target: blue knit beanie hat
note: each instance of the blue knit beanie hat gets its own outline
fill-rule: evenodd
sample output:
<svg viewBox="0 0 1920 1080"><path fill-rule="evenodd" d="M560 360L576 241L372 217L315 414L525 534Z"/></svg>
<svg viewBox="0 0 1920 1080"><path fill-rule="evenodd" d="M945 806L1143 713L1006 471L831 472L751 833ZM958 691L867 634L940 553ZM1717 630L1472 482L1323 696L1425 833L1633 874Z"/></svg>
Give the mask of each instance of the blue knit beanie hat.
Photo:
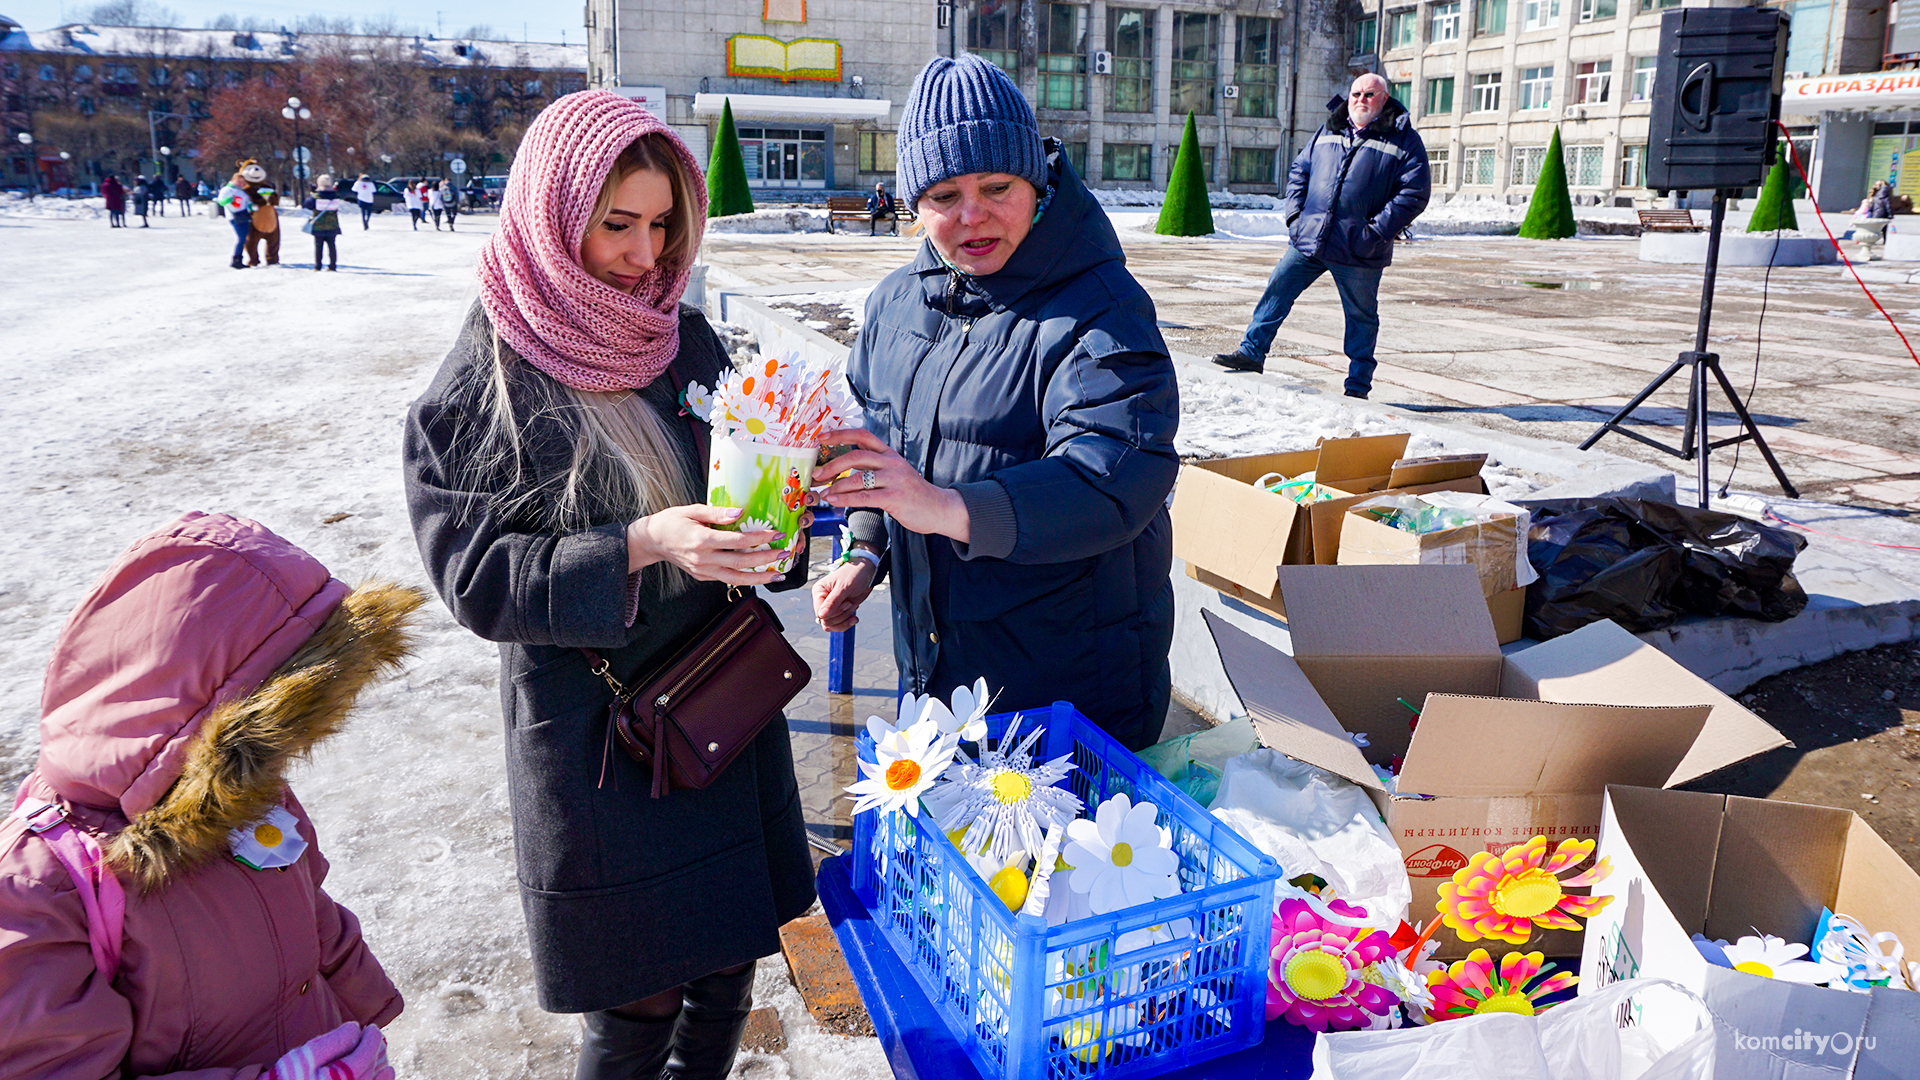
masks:
<svg viewBox="0 0 1920 1080"><path fill-rule="evenodd" d="M905 106L896 139L898 192L910 208L929 187L955 176L990 172L1007 173L1026 179L1042 192L1048 183L1048 166L1032 108L1011 79L1000 69L972 54L956 59L936 56L916 78Z"/></svg>

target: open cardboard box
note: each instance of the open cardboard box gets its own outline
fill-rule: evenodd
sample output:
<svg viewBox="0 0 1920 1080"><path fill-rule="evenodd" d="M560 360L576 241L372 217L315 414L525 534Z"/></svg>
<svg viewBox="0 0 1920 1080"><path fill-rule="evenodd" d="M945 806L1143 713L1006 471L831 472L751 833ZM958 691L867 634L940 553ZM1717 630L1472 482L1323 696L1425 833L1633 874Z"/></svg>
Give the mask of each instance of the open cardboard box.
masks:
<svg viewBox="0 0 1920 1080"><path fill-rule="evenodd" d="M1484 494L1487 488L1479 474L1485 454L1402 460L1410 435L1403 434L1323 440L1315 450L1210 460L1183 465L1173 497L1174 554L1187 563L1189 575L1204 584L1285 619L1286 610L1274 571L1277 565L1335 564L1347 510L1363 500L1385 492L1416 494L1445 490ZM1341 497L1307 506L1253 486L1260 477L1273 472L1293 478L1312 470L1321 486L1345 493ZM1525 593L1516 589L1488 602L1503 641L1518 638Z"/></svg>
<svg viewBox="0 0 1920 1080"><path fill-rule="evenodd" d="M1380 510L1356 508L1347 512L1338 547L1337 565L1467 565L1476 568L1485 596L1492 597L1516 589L1516 548L1520 541L1517 516L1503 513L1484 521L1423 533L1408 532L1380 520Z"/></svg>
<svg viewBox="0 0 1920 1080"><path fill-rule="evenodd" d="M1263 744L1366 787L1399 843L1413 886L1412 920L1433 918L1439 886L1477 850L1500 851L1535 836L1593 838L1599 833L1603 787L1612 782L1660 788L1688 780L1787 742L1778 732L1725 695L1613 623L1602 622L1504 657L1497 646L1475 571L1466 566L1282 566L1277 575L1291 606L1292 657L1204 611L1225 669ZM1538 932L1528 947L1559 956L1579 955L1577 932ZM1397 787L1420 795L1388 794L1372 767L1405 756ZM1460 958L1474 947L1441 930L1442 957ZM1418 730L1409 732L1409 711L1399 699L1421 706ZM1367 748L1357 746L1349 733L1366 736Z"/></svg>
<svg viewBox="0 0 1920 1080"><path fill-rule="evenodd" d="M1857 815L1848 810L1715 794L1610 786L1606 789L1599 855L1611 859L1614 873L1591 891L1615 899L1588 923L1579 992L1593 993L1615 981L1636 976L1670 979L1701 995L1718 1019L1715 1078L1823 1077L1887 1080L1920 1076L1920 993L1879 987L1865 994L1776 980L1708 964L1689 939L1692 933L1729 941L1759 932L1810 945L1822 906L1856 917L1873 932L1893 931L1909 949L1920 943L1920 877ZM1647 1027L1657 1038L1677 1018L1638 995L1618 1015L1619 1022Z"/></svg>

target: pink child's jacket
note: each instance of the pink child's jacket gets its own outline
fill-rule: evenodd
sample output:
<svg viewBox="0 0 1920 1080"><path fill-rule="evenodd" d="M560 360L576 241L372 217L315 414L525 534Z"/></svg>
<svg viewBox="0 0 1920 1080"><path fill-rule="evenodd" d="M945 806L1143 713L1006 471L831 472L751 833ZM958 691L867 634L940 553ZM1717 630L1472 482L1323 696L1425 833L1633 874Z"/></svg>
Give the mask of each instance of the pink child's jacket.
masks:
<svg viewBox="0 0 1920 1080"><path fill-rule="evenodd" d="M401 998L362 938L357 918L321 889L327 870L312 824L282 779L285 765L339 728L359 689L406 654L405 619L420 594L390 585L350 590L310 556L252 521L193 512L132 546L83 599L59 636L43 685L40 758L19 796L57 801L101 846L127 893L121 965L111 983L95 971L87 918L73 879L45 840L12 818L0 825L0 1080L163 1076L255 1080L289 1050L350 1020L383 1026L401 1012ZM292 812L308 848L291 867L251 870L228 851L229 832L259 821L276 804Z"/></svg>

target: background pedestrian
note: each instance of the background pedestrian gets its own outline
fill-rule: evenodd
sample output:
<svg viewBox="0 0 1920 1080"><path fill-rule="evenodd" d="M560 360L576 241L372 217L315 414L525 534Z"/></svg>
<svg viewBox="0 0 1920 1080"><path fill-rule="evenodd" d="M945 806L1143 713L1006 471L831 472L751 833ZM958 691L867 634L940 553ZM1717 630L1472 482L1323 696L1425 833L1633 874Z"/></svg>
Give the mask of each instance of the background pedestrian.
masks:
<svg viewBox="0 0 1920 1080"><path fill-rule="evenodd" d="M118 228L126 227L126 210L127 192L116 175L109 174L102 181L100 187L104 205L109 215L110 227Z"/></svg>
<svg viewBox="0 0 1920 1080"><path fill-rule="evenodd" d="M317 273L322 267L321 255L324 248L327 259L326 270L337 271L337 239L341 232L339 213L345 205L331 176L323 174L316 181L316 189L306 201L305 207L314 214L309 223L309 230L314 240L314 268Z"/></svg>
<svg viewBox="0 0 1920 1080"><path fill-rule="evenodd" d="M370 220L376 208L377 185L366 173L361 173L353 186L352 190L362 218L363 231L370 228Z"/></svg>

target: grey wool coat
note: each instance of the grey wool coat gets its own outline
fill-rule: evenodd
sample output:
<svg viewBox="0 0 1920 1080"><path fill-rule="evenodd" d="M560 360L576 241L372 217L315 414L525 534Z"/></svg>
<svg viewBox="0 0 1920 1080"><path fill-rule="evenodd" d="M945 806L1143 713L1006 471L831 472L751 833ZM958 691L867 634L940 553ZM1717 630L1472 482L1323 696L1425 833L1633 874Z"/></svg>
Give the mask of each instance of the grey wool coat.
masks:
<svg viewBox="0 0 1920 1080"><path fill-rule="evenodd" d="M475 474L471 422L488 360L489 325L477 306L429 389L410 408L403 441L406 492L417 544L437 592L463 627L499 644L507 771L519 882L541 1006L552 1012L588 1012L625 1004L708 973L779 951L778 927L808 910L815 896L786 723L778 717L711 787L650 798L650 774L608 741L609 686L590 671L580 646L601 653L622 682L636 682L684 645L725 603L725 586L705 581L664 600L657 566L642 571L637 616L627 625L628 578L624 515L595 512L593 528L559 535L541 529L500 502L513 480L504 466ZM693 379L711 387L727 363L723 348L700 313L683 308L678 356L668 374L638 392L662 415L697 477L704 475L704 441L679 410L675 385ZM559 385L521 361L508 390L525 432L522 483L544 493L565 469L572 445L566 424L547 408ZM780 584L804 583L804 564Z"/></svg>

